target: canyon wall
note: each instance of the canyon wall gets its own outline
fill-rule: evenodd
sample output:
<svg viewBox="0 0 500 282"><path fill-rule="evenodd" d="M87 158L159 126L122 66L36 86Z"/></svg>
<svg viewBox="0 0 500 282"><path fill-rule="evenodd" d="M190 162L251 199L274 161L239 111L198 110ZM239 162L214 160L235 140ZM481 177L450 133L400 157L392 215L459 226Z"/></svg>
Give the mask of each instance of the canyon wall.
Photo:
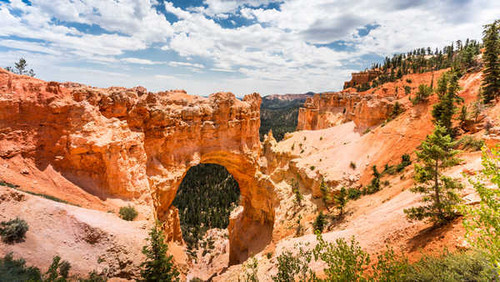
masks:
<svg viewBox="0 0 500 282"><path fill-rule="evenodd" d="M389 117L393 108L392 97L382 98L372 95L361 95L357 93L339 92L315 94L312 98L308 98L304 104L304 107L299 109L298 123L297 130L317 130L332 127L352 120L360 130L362 130L381 123Z"/></svg>
<svg viewBox="0 0 500 282"><path fill-rule="evenodd" d="M129 89L117 87L101 89L73 83L48 82L24 76L19 76L0 69L0 157L6 159L16 156L33 159L41 171L50 166L70 181L102 199L119 198L150 206L156 218L163 222L169 240L181 240L178 215L172 203L181 182L189 168L200 163L213 163L225 166L238 182L241 191L243 211L231 219L230 238L230 263L238 263L260 250L270 240L274 218L272 185L259 170L258 162L261 152L259 136L261 97L257 94L250 94L239 100L231 93L215 93L206 98L188 95L185 91L173 91L152 93L141 87Z"/></svg>

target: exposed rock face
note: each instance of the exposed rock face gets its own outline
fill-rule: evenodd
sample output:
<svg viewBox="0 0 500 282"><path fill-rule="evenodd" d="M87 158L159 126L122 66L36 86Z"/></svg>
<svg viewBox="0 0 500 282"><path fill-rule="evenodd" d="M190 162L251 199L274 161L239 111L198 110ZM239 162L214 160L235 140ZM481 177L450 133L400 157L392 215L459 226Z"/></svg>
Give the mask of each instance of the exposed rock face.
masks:
<svg viewBox="0 0 500 282"><path fill-rule="evenodd" d="M51 166L71 181L95 195L104 198L111 196L134 200L151 206L157 218L163 222L169 239L180 240L177 211L171 205L181 181L190 167L202 163L215 163L225 166L238 182L242 197L244 210L232 225L230 238L245 238L245 240L230 240L230 263L242 262L250 253L259 251L253 247L261 245L261 241L270 240L273 220L272 186L259 171L260 144L258 135L261 97L257 94L246 95L240 102L232 93L216 93L207 98L189 95L182 91L152 93L141 87L129 89L116 87L101 89L69 83L46 82L28 77L15 75L0 69L0 157L9 158L20 154L24 157L34 159L41 168Z"/></svg>
<svg viewBox="0 0 500 282"><path fill-rule="evenodd" d="M334 92L328 93L315 94L312 98L308 98L304 104L304 108L300 108L299 113L297 130L315 130L329 128L353 120L357 127L361 129L367 128L379 124L388 118L393 108L392 98L380 98L370 95L361 95L357 93Z"/></svg>
<svg viewBox="0 0 500 282"><path fill-rule="evenodd" d="M358 85L363 85L361 84L367 83L376 78L380 73L379 71L375 70L367 70L369 71L365 71L356 73L352 73L352 78L350 81L346 81L344 84L344 89Z"/></svg>

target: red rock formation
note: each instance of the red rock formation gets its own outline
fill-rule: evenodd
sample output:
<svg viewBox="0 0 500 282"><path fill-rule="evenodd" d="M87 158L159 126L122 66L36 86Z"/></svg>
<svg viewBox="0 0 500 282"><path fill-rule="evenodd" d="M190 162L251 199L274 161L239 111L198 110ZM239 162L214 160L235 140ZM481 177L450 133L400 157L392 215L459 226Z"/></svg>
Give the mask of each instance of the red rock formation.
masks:
<svg viewBox="0 0 500 282"><path fill-rule="evenodd" d="M356 73L352 73L352 78L350 81L346 81L344 84L344 89L356 86L357 85L361 85L365 83L367 83L376 78L380 73L379 71L375 70L366 70L368 71L364 71Z"/></svg>
<svg viewBox="0 0 500 282"><path fill-rule="evenodd" d="M215 163L225 166L238 182L242 197L243 213L231 224L230 263L242 262L250 253L258 252L263 242L270 239L274 216L271 185L259 171L258 160L260 156L259 128L261 97L257 94L246 95L243 100L238 100L232 93L216 93L207 98L189 95L182 91L173 91L152 93L141 87L129 89L116 87L102 89L71 83L48 82L24 76L19 76L0 69L0 157L9 158L18 155L35 160L40 169L50 166L66 178L89 192L102 198L115 197L134 200L151 206L157 218L164 222L168 238L178 241L181 237L177 213L171 205L181 181L189 168L200 163Z"/></svg>
<svg viewBox="0 0 500 282"><path fill-rule="evenodd" d="M381 98L371 95L360 95L356 93L335 92L327 93L315 94L312 98L308 98L304 104L304 108L300 108L299 113L297 130L315 130L328 128L348 121L354 121L357 127L361 129L367 128L379 124L388 118L393 108L392 98Z"/></svg>

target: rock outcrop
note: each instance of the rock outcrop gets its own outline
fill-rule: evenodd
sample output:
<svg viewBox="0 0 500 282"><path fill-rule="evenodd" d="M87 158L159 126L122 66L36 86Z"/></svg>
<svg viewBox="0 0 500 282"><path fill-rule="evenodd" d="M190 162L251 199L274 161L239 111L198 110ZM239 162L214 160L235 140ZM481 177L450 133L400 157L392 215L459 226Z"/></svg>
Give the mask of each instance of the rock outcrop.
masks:
<svg viewBox="0 0 500 282"><path fill-rule="evenodd" d="M239 100L231 93L215 93L206 98L188 95L185 91L173 91L152 93L141 87L129 89L117 87L102 89L71 83L48 82L24 76L19 76L0 69L0 157L7 159L18 155L33 159L41 171L49 165L67 179L102 199L117 197L149 205L156 218L163 222L169 239L180 240L177 211L171 205L181 181L189 168L200 163L215 163L225 166L238 182L242 197L243 212L231 224L235 227L230 230L230 263L236 263L245 260L247 256L260 250L262 243L270 240L274 217L273 206L272 186L259 170L260 145L259 136L261 97L257 94L250 94Z"/></svg>
<svg viewBox="0 0 500 282"><path fill-rule="evenodd" d="M337 92L316 94L312 98L308 98L304 104L304 107L299 109L298 123L297 130L317 130L332 127L353 120L357 127L362 130L381 123L388 118L392 111L393 107L392 98L381 98L371 95L361 95L357 93Z"/></svg>
<svg viewBox="0 0 500 282"><path fill-rule="evenodd" d="M344 84L344 89L345 89L356 86L357 85L361 85L369 82L379 76L380 72L376 70L369 70L360 72L356 73L351 73L352 78L350 81L346 81Z"/></svg>

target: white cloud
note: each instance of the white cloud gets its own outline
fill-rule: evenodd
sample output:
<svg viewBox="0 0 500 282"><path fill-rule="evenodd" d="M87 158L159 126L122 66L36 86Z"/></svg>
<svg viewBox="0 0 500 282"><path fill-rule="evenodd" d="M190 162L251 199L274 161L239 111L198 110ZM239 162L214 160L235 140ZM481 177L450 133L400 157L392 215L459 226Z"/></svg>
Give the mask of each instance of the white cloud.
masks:
<svg viewBox="0 0 500 282"><path fill-rule="evenodd" d="M167 64L173 67L180 67L178 66L185 67L190 67L197 68L201 69L204 68L204 65L196 63L183 62L174 61L170 62Z"/></svg>
<svg viewBox="0 0 500 282"><path fill-rule="evenodd" d="M93 0L80 1L62 0L33 0L30 6L19 0L13 0L8 3L0 3L0 37L0 45L16 51L8 54L37 54L36 65L46 60L54 64L85 62L105 64L111 69L117 61L121 67L132 65L122 71L131 73L127 79L116 75L105 77L87 71L84 79L106 86L106 79L112 79L114 84L146 84L150 87L185 88L189 91L202 94L220 90L231 90L241 94L257 91L265 94L331 90L339 89L353 70L352 64L363 62L363 56L375 54L385 56L423 46L441 47L453 40L469 38L480 39L483 24L493 21L500 13L500 2L486 0L434 1L344 0L294 0L284 1L262 0L204 0L205 6L182 9L168 1L163 4L167 12L175 15L179 20L172 24L152 6L156 0L135 1ZM181 73L189 73L190 77L170 74L154 74L149 77L139 73L134 65L156 65L155 68L182 67ZM217 22L233 20L230 16L251 20L252 24L232 29L224 28ZM134 53L156 47L155 53L176 54L171 57L149 57ZM46 69L47 77L65 77L79 79L71 70L66 74L54 68L49 69L58 75L52 75ZM340 40L348 52L319 46ZM358 30L373 24L378 25L365 36L359 36ZM74 28L79 24L98 32L93 34ZM279 9L262 9L268 3L280 3ZM27 42L17 37L34 39L41 42Z"/></svg>

